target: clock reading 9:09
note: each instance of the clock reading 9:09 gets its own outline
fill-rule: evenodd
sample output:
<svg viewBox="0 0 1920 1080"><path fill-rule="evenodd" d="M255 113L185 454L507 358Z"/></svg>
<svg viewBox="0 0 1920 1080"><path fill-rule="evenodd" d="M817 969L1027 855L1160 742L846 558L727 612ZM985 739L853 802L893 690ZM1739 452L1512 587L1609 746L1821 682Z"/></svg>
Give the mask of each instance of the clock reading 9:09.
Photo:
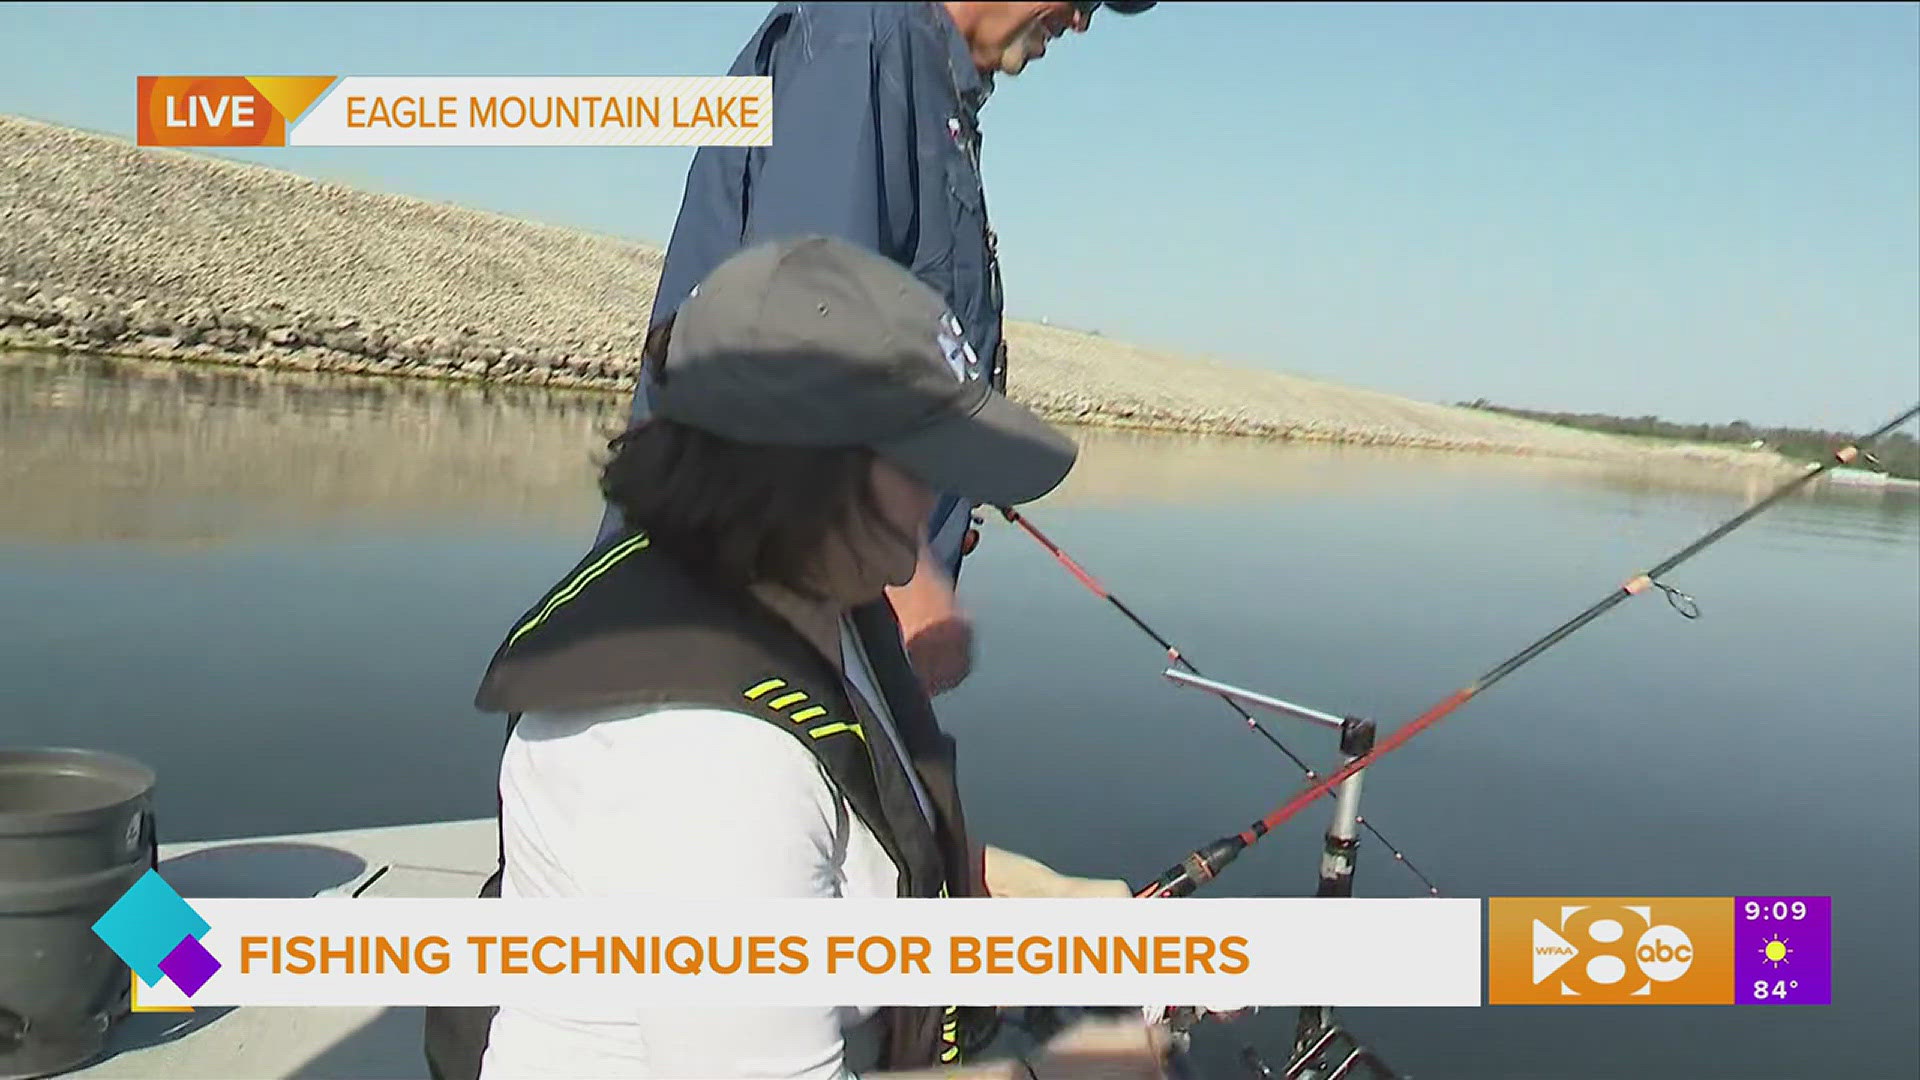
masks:
<svg viewBox="0 0 1920 1080"><path fill-rule="evenodd" d="M1802 920L1807 916L1806 903L1797 900L1790 903L1783 901L1776 901L1769 905L1764 905L1750 900L1744 905L1746 919L1753 920L1765 917L1774 920Z"/></svg>

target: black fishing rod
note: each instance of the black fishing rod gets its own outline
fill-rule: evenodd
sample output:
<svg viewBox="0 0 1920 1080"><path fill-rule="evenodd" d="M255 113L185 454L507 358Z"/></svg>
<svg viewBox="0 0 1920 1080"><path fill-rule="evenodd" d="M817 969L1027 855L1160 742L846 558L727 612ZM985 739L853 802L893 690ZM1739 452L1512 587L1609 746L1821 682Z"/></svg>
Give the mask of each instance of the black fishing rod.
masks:
<svg viewBox="0 0 1920 1080"><path fill-rule="evenodd" d="M1470 684L1448 696L1366 752L1351 759L1239 833L1230 834L1196 850L1134 895L1140 898L1189 896L1254 843L1351 777L1394 750L1623 601L1651 589L1660 589L1680 614L1691 619L1699 614L1695 600L1659 580L1667 573L1834 466L1853 463L1873 442L1920 414L1919 404L1865 436L1833 452L1830 459L1811 465L1798 476L1647 571L1637 574L1586 610L1524 648Z"/></svg>

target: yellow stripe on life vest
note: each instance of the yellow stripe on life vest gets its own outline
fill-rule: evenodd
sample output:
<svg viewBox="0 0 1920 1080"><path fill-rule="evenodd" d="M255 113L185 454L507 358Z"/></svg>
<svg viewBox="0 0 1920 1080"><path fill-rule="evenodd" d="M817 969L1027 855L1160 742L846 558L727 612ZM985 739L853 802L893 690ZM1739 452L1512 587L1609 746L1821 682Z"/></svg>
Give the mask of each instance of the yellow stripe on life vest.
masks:
<svg viewBox="0 0 1920 1080"><path fill-rule="evenodd" d="M806 699L807 695L802 692L795 691L781 696L767 703L769 707L777 711L781 710Z"/></svg>
<svg viewBox="0 0 1920 1080"><path fill-rule="evenodd" d="M828 710L818 705L814 705L797 711L789 717L794 723L803 723L826 715Z"/></svg>
<svg viewBox="0 0 1920 1080"><path fill-rule="evenodd" d="M941 1054L941 1061L944 1063L950 1063L955 1061L959 1058L960 1052L959 1047L950 1047Z"/></svg>
<svg viewBox="0 0 1920 1080"><path fill-rule="evenodd" d="M745 691L744 696L750 700L756 700L773 690L778 689L786 685L783 679L771 678L754 686Z"/></svg>
<svg viewBox="0 0 1920 1080"><path fill-rule="evenodd" d="M861 725L854 723L838 722L824 725L809 732L810 737L818 739L845 732L850 732L865 741L865 735Z"/></svg>
<svg viewBox="0 0 1920 1080"><path fill-rule="evenodd" d="M650 542L646 534L639 534L612 548L591 566L582 571L549 599L539 612L515 631L508 640L509 646L539 625L563 604L576 597L585 586L633 552L646 548Z"/></svg>

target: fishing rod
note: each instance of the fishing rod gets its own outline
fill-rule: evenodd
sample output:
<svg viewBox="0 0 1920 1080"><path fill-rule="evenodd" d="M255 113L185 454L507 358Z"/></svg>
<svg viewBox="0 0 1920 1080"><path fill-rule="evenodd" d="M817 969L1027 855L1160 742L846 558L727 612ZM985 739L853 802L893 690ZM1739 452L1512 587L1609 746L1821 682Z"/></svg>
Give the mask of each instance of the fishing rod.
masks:
<svg viewBox="0 0 1920 1080"><path fill-rule="evenodd" d="M1170 668L1166 674L1180 684L1212 692L1230 707L1248 727L1295 763L1311 781L1319 774L1240 706L1241 701L1339 732L1341 753L1349 760L1373 747L1376 727L1370 720L1340 717L1206 679L1184 654L1028 520L1009 508L1000 508L1001 513L1026 531L1084 586L1119 610L1123 616L1166 651L1170 663L1185 671ZM1364 1067L1377 1080L1395 1080L1395 1074L1336 1020L1327 1006L1309 1006L1301 1008L1293 1052L1283 1075L1286 1080L1339 1080ZM1381 833L1358 814L1360 778L1357 774L1337 786L1335 816L1327 832L1321 860L1318 897L1351 897L1359 827L1365 827L1437 897L1440 890ZM1173 1040L1173 1076L1191 1080L1185 1057L1191 1030L1203 1021L1203 1011L1185 1006L1161 1009L1158 1022L1165 1023ZM1018 1025L1040 1042L1062 1028L1061 1009L1029 1006ZM1275 1076L1252 1046L1243 1048L1243 1062L1255 1076ZM1329 1053L1338 1063L1325 1073L1316 1068Z"/></svg>
<svg viewBox="0 0 1920 1080"><path fill-rule="evenodd" d="M1828 460L1810 464L1800 475L1780 485L1772 493L1697 539L1647 571L1635 575L1587 609L1540 638L1460 690L1454 692L1362 754L1353 757L1329 775L1318 780L1240 832L1224 836L1192 852L1149 885L1134 892L1137 898L1188 896L1263 837L1356 774L1398 748L1466 703L1623 601L1652 589L1661 589L1674 609L1688 619L1698 617L1699 609L1694 599L1660 580L1667 573L1833 467L1852 463L1875 441L1920 414L1919 403L1862 438L1834 451Z"/></svg>
<svg viewBox="0 0 1920 1080"><path fill-rule="evenodd" d="M1106 600L1165 650L1172 665L1165 674L1178 684L1208 691L1220 697L1256 733L1294 762L1311 781L1319 774L1241 707L1240 701L1338 732L1342 757L1349 760L1373 748L1376 731L1373 721L1355 717L1340 717L1208 679L1177 648L1027 520L1003 508L1001 512L1024 529L1089 590ZM1286 1080L1341 1080L1363 1069L1376 1080L1398 1080L1395 1073L1341 1024L1328 1006L1303 1006L1299 1011L1292 1052L1282 1075ZM1359 813L1361 777L1355 773L1334 790L1335 812L1324 839L1316 897L1351 898L1360 827L1367 826L1386 848L1437 897L1439 890L1376 828L1371 828ZM1148 1012L1150 1022L1164 1023L1172 1039L1171 1074L1179 1080L1194 1080L1186 1058L1192 1030L1203 1022L1206 1011L1190 1007L1170 1007ZM1041 1042L1062 1027L1061 1009L1029 1007L1018 1025ZM1253 1046L1243 1047L1243 1064L1257 1077L1275 1077Z"/></svg>
<svg viewBox="0 0 1920 1080"><path fill-rule="evenodd" d="M1364 826L1437 896L1438 889L1357 812L1360 776L1366 767L1626 598L1657 586L1680 615L1692 619L1700 613L1693 599L1657 579L1830 468L1859 459L1876 460L1863 449L1920 412L1918 405L1870 434L1834 452L1832 462L1812 465L1800 476L1650 570L1631 579L1618 590L1433 708L1377 747L1373 722L1352 717L1342 718L1205 678L1184 654L1021 515L1006 507L997 508L1009 521L1019 525L1082 584L1110 604L1165 651L1173 665L1163 673L1171 682L1219 695L1247 725L1301 767L1310 782L1318 779L1316 773L1256 721L1235 699L1340 732L1344 765L1238 835L1227 836L1194 852L1147 887L1136 891L1137 898L1189 896L1253 843L1324 794L1336 798L1337 806L1322 861L1319 896L1350 896L1356 826ZM1286 1080L1339 1080L1362 1068L1381 1080L1393 1080L1396 1074L1338 1023L1326 1007L1302 1007L1292 1054L1283 1074ZM1197 1009L1165 1010L1179 1047L1184 1047L1186 1032L1201 1019ZM1256 1078L1276 1076L1252 1047L1243 1048L1243 1064ZM1049 1028L1052 1009L1031 1010Z"/></svg>
<svg viewBox="0 0 1920 1080"><path fill-rule="evenodd" d="M1234 699L1234 688L1208 681L1184 652L1156 630L1024 516L1009 507L999 507L999 512L1009 521L1018 526L1049 552L1082 585L1115 608L1136 627L1165 651L1170 662L1183 668L1197 680L1189 684L1211 691L1240 717L1250 732L1259 735L1293 762L1309 782L1319 779L1319 773L1263 726ZM1440 895L1440 889L1369 821L1356 815L1352 824L1367 830L1392 856L1394 860L1404 866L1436 897ZM1272 709L1335 728L1343 727L1343 720L1317 711L1240 692L1240 696ZM1337 799L1339 793L1330 791L1330 796Z"/></svg>

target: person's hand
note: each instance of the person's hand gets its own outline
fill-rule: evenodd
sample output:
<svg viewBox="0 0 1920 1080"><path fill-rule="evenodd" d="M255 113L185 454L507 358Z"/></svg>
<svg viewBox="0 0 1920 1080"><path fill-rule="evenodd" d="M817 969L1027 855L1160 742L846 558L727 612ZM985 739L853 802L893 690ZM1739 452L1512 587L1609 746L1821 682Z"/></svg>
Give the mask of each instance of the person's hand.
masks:
<svg viewBox="0 0 1920 1080"><path fill-rule="evenodd" d="M1040 1052L1026 1059L1028 1069L1036 1080L1165 1080L1170 1041L1163 1027L1147 1025L1141 1018L1128 1016L1117 1019L1091 1019L1079 1022L1048 1042Z"/></svg>
<svg viewBox="0 0 1920 1080"><path fill-rule="evenodd" d="M983 845L977 863L983 868L985 888L990 896L1005 898L1100 898L1129 899L1134 896L1131 887L1123 880L1076 877L1062 874L1038 860L989 845Z"/></svg>
<svg viewBox="0 0 1920 1080"><path fill-rule="evenodd" d="M970 617L961 609L945 570L935 561L929 549L923 546L916 574L907 585L887 590L887 596L898 620L907 655L929 696L935 696L957 687L970 674L973 648L973 630Z"/></svg>

